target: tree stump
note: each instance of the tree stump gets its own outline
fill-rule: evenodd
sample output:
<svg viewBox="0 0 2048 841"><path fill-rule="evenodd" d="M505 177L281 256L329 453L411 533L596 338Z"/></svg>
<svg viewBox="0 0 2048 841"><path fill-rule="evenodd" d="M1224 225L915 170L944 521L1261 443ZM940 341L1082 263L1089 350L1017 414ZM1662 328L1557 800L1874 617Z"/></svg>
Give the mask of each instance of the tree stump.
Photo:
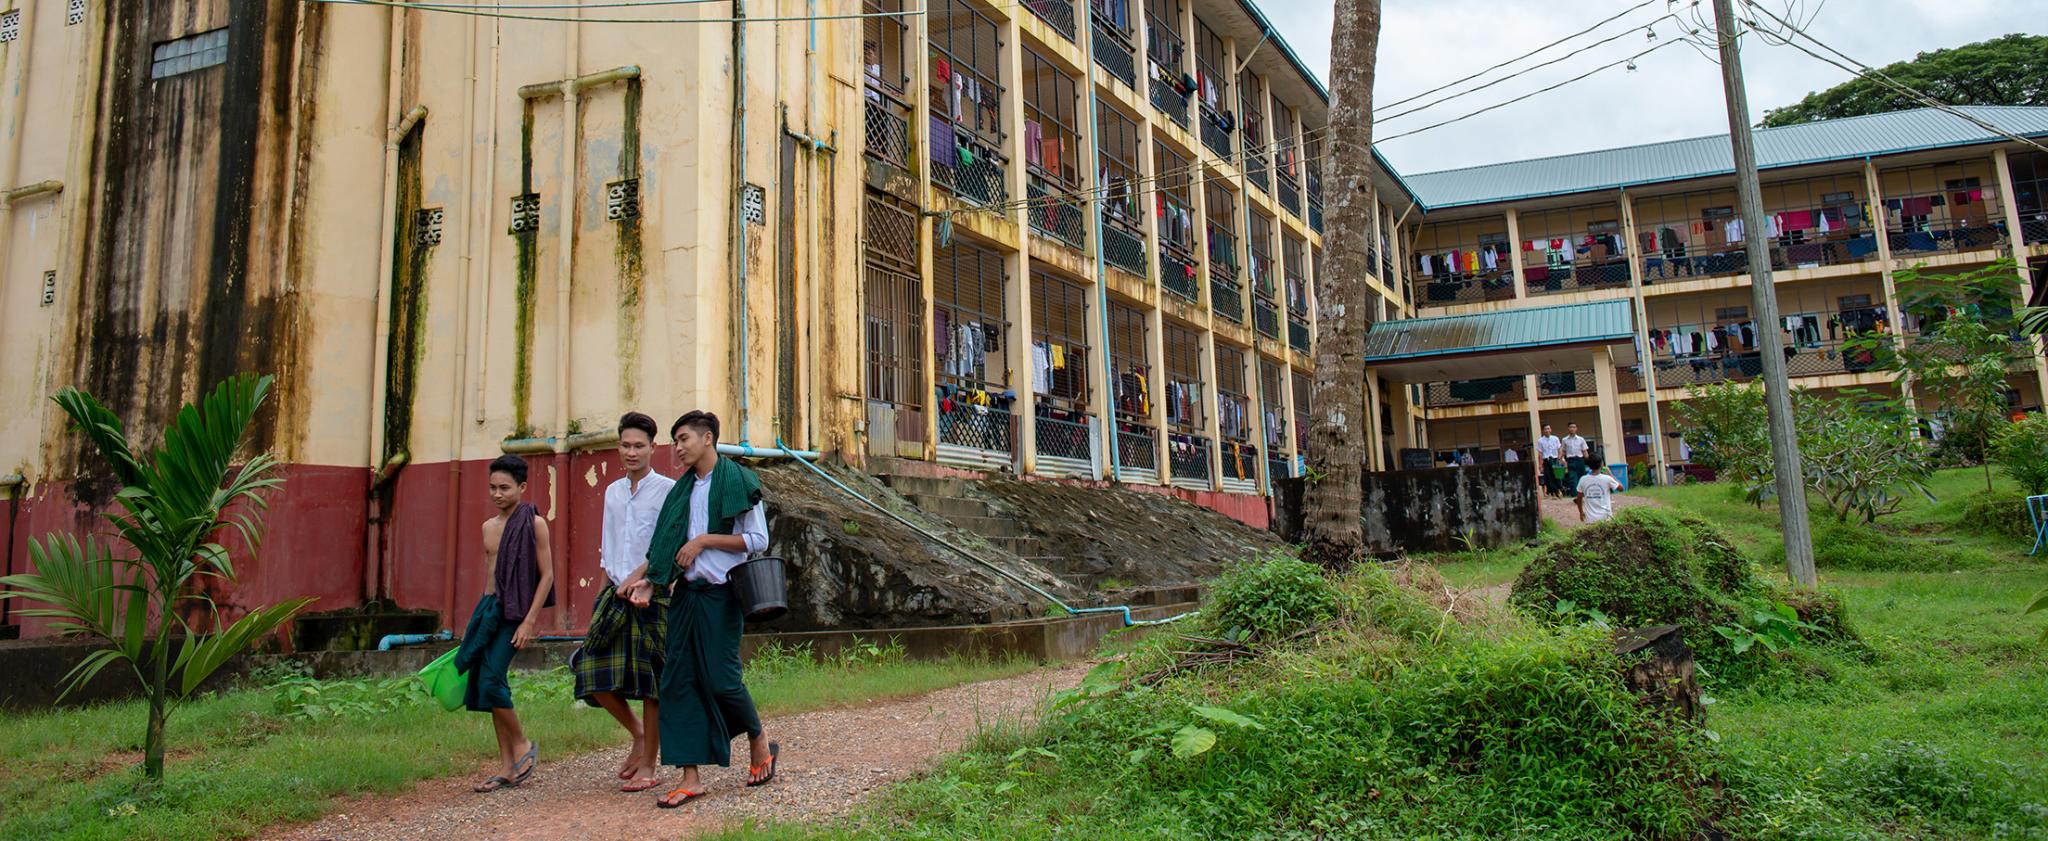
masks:
<svg viewBox="0 0 2048 841"><path fill-rule="evenodd" d="M1616 632L1613 651L1628 664L1624 677L1629 688L1651 706L1682 720L1697 721L1702 711L1693 655L1683 638L1683 629L1675 625L1660 625Z"/></svg>

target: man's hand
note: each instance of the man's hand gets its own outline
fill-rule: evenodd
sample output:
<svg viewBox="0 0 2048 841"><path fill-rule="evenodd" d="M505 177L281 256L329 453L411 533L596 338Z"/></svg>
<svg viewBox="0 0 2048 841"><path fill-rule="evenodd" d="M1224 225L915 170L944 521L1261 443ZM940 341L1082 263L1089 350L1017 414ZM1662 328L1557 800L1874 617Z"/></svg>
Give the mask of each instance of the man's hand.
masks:
<svg viewBox="0 0 2048 841"><path fill-rule="evenodd" d="M512 643L515 649L523 649L533 642L535 638L531 618L522 621L515 633Z"/></svg>
<svg viewBox="0 0 2048 841"><path fill-rule="evenodd" d="M680 570L687 571L691 568L696 558L700 555L704 548L701 537L689 540L678 550L675 560L676 565Z"/></svg>
<svg viewBox="0 0 2048 841"><path fill-rule="evenodd" d="M648 607L651 603L653 588L652 582L645 579L639 579L627 585L624 595L628 601L636 607L643 608Z"/></svg>

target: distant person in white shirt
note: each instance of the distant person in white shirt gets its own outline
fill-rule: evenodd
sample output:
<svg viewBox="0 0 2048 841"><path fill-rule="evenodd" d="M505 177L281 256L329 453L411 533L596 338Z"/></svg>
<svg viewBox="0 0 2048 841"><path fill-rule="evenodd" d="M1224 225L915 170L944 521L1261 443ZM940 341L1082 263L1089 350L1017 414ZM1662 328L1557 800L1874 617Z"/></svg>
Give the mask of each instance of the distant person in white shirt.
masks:
<svg viewBox="0 0 2048 841"><path fill-rule="evenodd" d="M1457 466L1461 467L1474 465L1474 459L1469 450L1459 450L1457 458Z"/></svg>
<svg viewBox="0 0 2048 841"><path fill-rule="evenodd" d="M635 606L620 589L645 562L656 524L674 480L651 470L657 423L645 413L629 412L619 420L617 449L624 474L604 489L599 559L606 583L594 602L591 626L616 628L602 639L590 636L570 661L575 680L575 697L609 712L633 737L633 746L617 773L625 792L647 791L658 784L659 665L663 656L663 629L668 602L667 593L653 593L647 606ZM637 719L629 706L632 700L642 701L642 715Z"/></svg>
<svg viewBox="0 0 2048 841"><path fill-rule="evenodd" d="M1595 471L1583 476L1576 486L1578 497L1578 506L1583 522L1589 523L1609 520L1613 515L1612 493L1622 487L1621 483L1605 471Z"/></svg>
<svg viewBox="0 0 2048 841"><path fill-rule="evenodd" d="M1535 443L1539 465L1541 482L1546 493L1552 496L1562 496L1563 490L1556 468L1561 464L1562 454L1562 442L1554 433L1551 424L1543 424L1542 434Z"/></svg>
<svg viewBox="0 0 2048 841"><path fill-rule="evenodd" d="M1567 469L1565 488L1576 489L1580 480L1587 474L1587 456L1590 449L1587 440L1579 434L1577 423L1569 423L1567 429L1567 435L1561 439L1561 446Z"/></svg>
<svg viewBox="0 0 2048 841"><path fill-rule="evenodd" d="M1504 463L1519 463L1520 457L1516 450L1512 448L1505 448L1503 454L1503 459Z"/></svg>

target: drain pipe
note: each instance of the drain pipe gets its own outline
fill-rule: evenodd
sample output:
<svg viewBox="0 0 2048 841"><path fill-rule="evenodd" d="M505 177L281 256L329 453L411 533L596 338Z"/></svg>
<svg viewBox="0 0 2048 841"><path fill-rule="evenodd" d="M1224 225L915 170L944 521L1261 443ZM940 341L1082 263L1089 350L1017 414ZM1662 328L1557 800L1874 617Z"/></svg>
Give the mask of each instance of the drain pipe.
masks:
<svg viewBox="0 0 2048 841"><path fill-rule="evenodd" d="M425 644L432 642L450 641L455 637L451 630L444 630L428 634L387 634L380 639L376 651L390 651L397 647Z"/></svg>
<svg viewBox="0 0 2048 841"><path fill-rule="evenodd" d="M379 274L371 301L374 323L370 390L371 408L367 418L369 444L365 462L371 473L366 505L372 508L365 531L364 599L376 599L382 575L381 536L384 513L377 509L376 492L384 480L383 469L386 461L385 418L388 408L388 346L391 327L389 305L396 282L395 252L398 160L401 145L429 112L421 103L400 115L405 37L405 10L393 6L387 16L387 134L385 146L377 263L374 270Z"/></svg>
<svg viewBox="0 0 2048 841"><path fill-rule="evenodd" d="M745 79L746 17L745 0L733 0L732 31L733 70L732 74L733 94L731 133L734 150L732 169L732 198L733 212L728 244L734 287L732 299L736 307L738 374L737 414L740 444L749 442L749 378L747 277L748 263L745 246L744 196L746 185Z"/></svg>
<svg viewBox="0 0 2048 841"><path fill-rule="evenodd" d="M1102 199L1106 187L1098 182L1090 194L1089 201L1094 206L1095 266L1099 319L1103 327L1103 343L1101 356L1105 373L1105 385L1109 392L1106 416L1100 419L1104 426L1105 454L1109 466L1108 474L1118 483L1122 482L1116 412L1116 395L1117 381L1111 345L1113 337L1109 324L1109 300L1107 294L1106 261L1103 252L1104 229ZM1102 154L1099 124L1099 95L1096 91L1095 61L1087 61L1086 77L1090 94L1088 114L1090 136L1095 153L1092 172L1102 173Z"/></svg>
<svg viewBox="0 0 2048 841"><path fill-rule="evenodd" d="M15 202L41 192L28 192L53 182L23 187L14 182L20 175L21 146L27 113L26 79L32 54L31 45L36 39L31 32L37 17L37 3L9 3L21 32L30 33L28 37L16 38L4 48L4 63L0 63L0 70L10 66L14 71L11 79L7 80L6 89L14 94L5 126L4 148L0 148L0 187L6 190L6 201L0 204L0 255L10 255L13 225L12 207ZM4 311L4 300L0 300L0 311Z"/></svg>
<svg viewBox="0 0 2048 841"><path fill-rule="evenodd" d="M794 451L781 448L800 463L847 495L903 525L929 540L1037 594L1070 615L1117 613L1121 615L1124 627L1162 625L1196 615L1200 611L1190 611L1157 620L1135 620L1128 605L1092 608L1076 608L1049 592L1025 579L950 542L860 493ZM783 443L778 439L778 448Z"/></svg>

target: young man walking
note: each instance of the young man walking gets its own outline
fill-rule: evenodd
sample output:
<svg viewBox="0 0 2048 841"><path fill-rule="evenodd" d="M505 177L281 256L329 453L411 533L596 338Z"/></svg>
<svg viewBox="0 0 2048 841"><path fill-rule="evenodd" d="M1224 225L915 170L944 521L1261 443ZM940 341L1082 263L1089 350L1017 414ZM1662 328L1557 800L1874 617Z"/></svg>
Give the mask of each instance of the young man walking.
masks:
<svg viewBox="0 0 2048 841"><path fill-rule="evenodd" d="M537 611L554 603L548 523L524 499L528 467L518 456L503 455L490 464L488 491L497 513L480 526L487 571L486 590L473 613L456 660L457 670L469 675L464 697L467 710L491 713L504 771L487 779L472 789L481 794L525 783L537 766L537 745L526 738L512 702L509 680L510 663L516 651L534 642Z"/></svg>
<svg viewBox="0 0 2048 841"><path fill-rule="evenodd" d="M665 655L661 676L659 739L662 764L683 767L682 780L657 803L671 809L706 793L698 767L707 764L729 766L731 739L744 732L750 738L749 787L768 783L774 777L779 746L765 740L758 714L743 681L739 648L744 625L743 609L726 578L731 570L767 546L768 537L759 479L750 469L717 455L719 420L711 412L693 411L681 416L671 428L677 465L685 470L665 500L649 551L645 580L634 580L630 598L637 604L648 604L652 592L669 591Z"/></svg>
<svg viewBox="0 0 2048 841"><path fill-rule="evenodd" d="M632 735L632 747L617 774L624 792L647 791L659 783L658 732L658 676L663 657L666 592L651 595L647 606L632 605L624 591L643 567L662 506L675 481L651 469L657 425L649 415L630 411L619 420L617 449L625 475L609 484L604 492L599 561L607 583L596 599L585 643L572 658L577 698L609 712ZM636 718L630 706L632 701L642 701L642 715Z"/></svg>
<svg viewBox="0 0 2048 841"><path fill-rule="evenodd" d="M1567 429L1567 435L1561 439L1561 447L1567 468L1565 487L1570 494L1576 496L1578 483L1587 474L1587 459L1590 452L1589 442L1578 432L1578 423L1569 423Z"/></svg>
<svg viewBox="0 0 2048 841"><path fill-rule="evenodd" d="M1562 446L1561 439L1555 435L1550 424L1544 424L1541 429L1542 433L1536 442L1542 487L1547 494L1557 496L1562 495L1562 487L1557 468L1562 464Z"/></svg>

